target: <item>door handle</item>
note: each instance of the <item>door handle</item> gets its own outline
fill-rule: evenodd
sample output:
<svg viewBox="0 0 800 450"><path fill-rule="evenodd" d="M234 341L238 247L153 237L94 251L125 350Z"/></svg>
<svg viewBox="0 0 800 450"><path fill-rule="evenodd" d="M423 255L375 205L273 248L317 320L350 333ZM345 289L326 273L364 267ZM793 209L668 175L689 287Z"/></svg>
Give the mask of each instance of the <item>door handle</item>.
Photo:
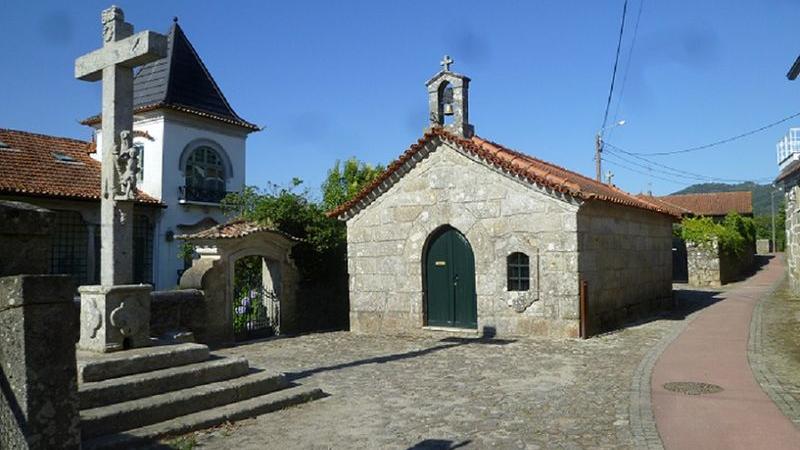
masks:
<svg viewBox="0 0 800 450"><path fill-rule="evenodd" d="M454 277L454 286L457 286L459 279L458 275L456 274Z"/></svg>

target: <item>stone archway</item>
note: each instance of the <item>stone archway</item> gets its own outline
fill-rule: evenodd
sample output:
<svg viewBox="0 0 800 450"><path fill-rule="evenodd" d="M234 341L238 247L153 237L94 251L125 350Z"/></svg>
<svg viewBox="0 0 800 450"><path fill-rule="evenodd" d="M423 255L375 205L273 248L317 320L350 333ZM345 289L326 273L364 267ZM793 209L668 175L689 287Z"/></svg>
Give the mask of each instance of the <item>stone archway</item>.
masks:
<svg viewBox="0 0 800 450"><path fill-rule="evenodd" d="M235 221L191 235L179 237L194 245L199 258L193 261L192 267L186 270L181 279L180 288L201 289L205 295L205 313L206 320L201 333L193 329L199 342L224 343L233 342L237 337L235 332L236 308L244 306L254 306L255 301L266 308L260 311L265 313L274 334L292 333L299 329L296 295L299 276L290 254L297 239L273 229L242 221ZM235 284L237 261L254 258L260 262L258 292L249 300L248 305L243 305Z"/></svg>
<svg viewBox="0 0 800 450"><path fill-rule="evenodd" d="M264 337L280 334L281 328L282 273L280 262L260 252L256 249L247 248L230 256L228 267L228 288L232 306L234 337L237 341Z"/></svg>

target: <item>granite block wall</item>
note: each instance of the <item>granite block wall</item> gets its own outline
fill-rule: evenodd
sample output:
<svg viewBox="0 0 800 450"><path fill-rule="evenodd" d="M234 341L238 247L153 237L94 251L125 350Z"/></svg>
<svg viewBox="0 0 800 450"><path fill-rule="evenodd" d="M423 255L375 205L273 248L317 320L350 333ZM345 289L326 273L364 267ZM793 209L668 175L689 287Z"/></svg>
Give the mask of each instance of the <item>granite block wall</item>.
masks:
<svg viewBox="0 0 800 450"><path fill-rule="evenodd" d="M428 237L441 226L451 226L461 232L469 242L475 257L478 329L492 329L499 335L534 335L577 336L579 323L578 309L579 287L578 274L577 203L513 178L473 160L444 143L431 151L382 195L348 221L348 265L350 292L350 322L352 331L361 333L412 334L423 332L426 322L422 275L423 259ZM506 257L513 252L523 252L531 258L531 288L524 292L509 292L507 288Z"/></svg>
<svg viewBox="0 0 800 450"><path fill-rule="evenodd" d="M78 410L78 398L75 344L78 316L71 299L75 288L69 275L17 275L0 278L0 449L80 449L80 420Z"/></svg>
<svg viewBox="0 0 800 450"><path fill-rule="evenodd" d="M786 208L786 237L785 258L791 289L796 292L800 292L800 204L798 204L798 194L800 194L800 186L787 186L785 190Z"/></svg>
<svg viewBox="0 0 800 450"><path fill-rule="evenodd" d="M581 280L587 281L588 293L587 297L590 334L618 327L627 321L644 316L667 305L672 299L672 227L673 219L669 216L640 209L598 201L590 201L582 205L578 213L579 270Z"/></svg>

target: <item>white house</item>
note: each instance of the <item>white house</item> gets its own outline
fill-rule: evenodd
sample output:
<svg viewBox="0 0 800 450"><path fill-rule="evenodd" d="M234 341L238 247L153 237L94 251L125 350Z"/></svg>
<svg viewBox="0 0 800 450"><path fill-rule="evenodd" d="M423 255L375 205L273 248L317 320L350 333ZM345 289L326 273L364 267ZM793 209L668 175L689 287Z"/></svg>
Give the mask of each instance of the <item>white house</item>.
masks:
<svg viewBox="0 0 800 450"><path fill-rule="evenodd" d="M137 186L142 200L136 205L143 222L134 251L136 281L153 283L155 289L167 289L176 286L181 273L189 264L179 258L181 242L174 239L175 235L193 233L225 221L219 203L227 192L241 191L245 184L246 137L260 128L242 119L232 108L177 22L169 30L167 57L141 67L134 77L134 144L139 148L142 171ZM96 283L99 243L94 237L99 227L99 164L103 138L98 115L81 122L95 129L93 143L7 130L6 140L15 142L14 148L7 144L6 153L0 153L0 174L8 171L8 178L20 173L19 167L46 163L55 167L47 174L27 169L8 186L0 185L0 197L28 201L69 215L69 229L59 231L55 240L67 240L68 244L54 242L66 263L53 262L53 270L75 274L79 284ZM72 179L80 178L87 182L77 189L66 178L57 189L41 187L41 179L68 170ZM74 162L57 160L56 153L70 158ZM64 148L54 154L54 145ZM16 161L25 155L28 162Z"/></svg>

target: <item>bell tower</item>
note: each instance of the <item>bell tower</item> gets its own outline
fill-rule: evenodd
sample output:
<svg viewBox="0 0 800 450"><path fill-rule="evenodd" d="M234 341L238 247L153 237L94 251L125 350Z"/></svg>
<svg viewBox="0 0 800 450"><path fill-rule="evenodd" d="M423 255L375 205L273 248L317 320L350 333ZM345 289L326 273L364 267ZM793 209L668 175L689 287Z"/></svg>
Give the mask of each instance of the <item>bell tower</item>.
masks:
<svg viewBox="0 0 800 450"><path fill-rule="evenodd" d="M450 71L450 66L454 61L446 54L440 64L444 68L426 83L429 100L429 128L438 127L443 127L448 131L461 137L470 138L474 135L474 128L468 121L468 91L470 79L463 75Z"/></svg>

